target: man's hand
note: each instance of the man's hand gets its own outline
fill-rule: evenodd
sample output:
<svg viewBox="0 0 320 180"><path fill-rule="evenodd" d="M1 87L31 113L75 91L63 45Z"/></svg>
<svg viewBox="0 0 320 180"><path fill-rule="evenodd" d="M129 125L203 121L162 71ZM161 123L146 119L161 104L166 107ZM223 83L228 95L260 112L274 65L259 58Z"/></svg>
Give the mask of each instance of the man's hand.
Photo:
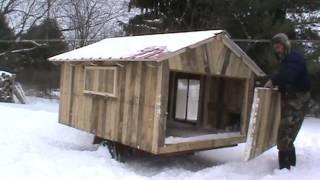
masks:
<svg viewBox="0 0 320 180"><path fill-rule="evenodd" d="M273 88L273 84L271 80L268 80L264 86L266 88Z"/></svg>

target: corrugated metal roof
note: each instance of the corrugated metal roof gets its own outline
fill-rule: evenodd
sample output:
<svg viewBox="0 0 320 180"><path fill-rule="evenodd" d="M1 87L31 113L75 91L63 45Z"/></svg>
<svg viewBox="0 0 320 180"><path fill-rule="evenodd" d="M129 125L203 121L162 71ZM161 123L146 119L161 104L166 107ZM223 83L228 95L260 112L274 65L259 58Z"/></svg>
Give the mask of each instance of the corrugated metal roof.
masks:
<svg viewBox="0 0 320 180"><path fill-rule="evenodd" d="M122 37L105 39L96 43L65 53L49 58L50 61L130 61L134 60L149 61L156 61L162 57L198 43L205 40L216 36L216 35L225 32L222 30L212 30L208 31L201 31L189 32L177 33L157 34L153 35L133 36Z"/></svg>

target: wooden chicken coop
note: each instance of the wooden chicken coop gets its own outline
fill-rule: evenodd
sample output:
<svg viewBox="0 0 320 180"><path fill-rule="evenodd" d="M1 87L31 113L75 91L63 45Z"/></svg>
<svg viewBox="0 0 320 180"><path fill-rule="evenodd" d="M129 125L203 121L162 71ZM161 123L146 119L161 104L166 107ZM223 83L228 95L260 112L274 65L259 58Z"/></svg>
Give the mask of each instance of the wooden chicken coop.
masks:
<svg viewBox="0 0 320 180"><path fill-rule="evenodd" d="M256 78L266 74L233 42L225 31L217 30L204 31L110 38L66 53L51 57L50 61L61 64L61 97L59 119L60 123L91 133L114 144L123 146L157 155L163 155L198 151L231 146L241 143L247 142L246 160L253 158L274 145L280 118L280 102L279 93L275 90L260 88L255 88L254 82Z"/></svg>

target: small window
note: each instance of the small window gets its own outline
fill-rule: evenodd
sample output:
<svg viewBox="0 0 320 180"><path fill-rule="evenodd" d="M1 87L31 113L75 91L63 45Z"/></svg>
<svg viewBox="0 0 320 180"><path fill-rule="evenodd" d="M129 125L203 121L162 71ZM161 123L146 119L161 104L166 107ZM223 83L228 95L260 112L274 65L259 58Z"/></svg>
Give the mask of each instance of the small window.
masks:
<svg viewBox="0 0 320 180"><path fill-rule="evenodd" d="M196 123L196 122L198 118L199 100L200 88L200 81L199 79L179 78L178 77L176 84L176 99L175 110L176 108L175 115L175 119L177 120L181 120L183 121Z"/></svg>
<svg viewBox="0 0 320 180"><path fill-rule="evenodd" d="M84 89L84 93L99 95L105 96L116 97L117 77L117 67L98 67L88 66L86 67L85 68L85 76Z"/></svg>

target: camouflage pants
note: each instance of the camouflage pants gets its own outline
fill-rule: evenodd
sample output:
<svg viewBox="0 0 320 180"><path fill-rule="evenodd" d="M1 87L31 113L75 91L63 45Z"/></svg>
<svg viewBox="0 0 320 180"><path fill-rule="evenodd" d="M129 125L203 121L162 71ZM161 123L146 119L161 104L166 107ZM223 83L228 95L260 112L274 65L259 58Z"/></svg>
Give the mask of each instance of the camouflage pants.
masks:
<svg viewBox="0 0 320 180"><path fill-rule="evenodd" d="M281 119L279 128L278 132L277 143L277 148L281 151L288 151L293 149L294 148L294 144L293 143L301 127L308 105L310 98L310 93L308 92L300 92L290 95L282 95L281 113Z"/></svg>

